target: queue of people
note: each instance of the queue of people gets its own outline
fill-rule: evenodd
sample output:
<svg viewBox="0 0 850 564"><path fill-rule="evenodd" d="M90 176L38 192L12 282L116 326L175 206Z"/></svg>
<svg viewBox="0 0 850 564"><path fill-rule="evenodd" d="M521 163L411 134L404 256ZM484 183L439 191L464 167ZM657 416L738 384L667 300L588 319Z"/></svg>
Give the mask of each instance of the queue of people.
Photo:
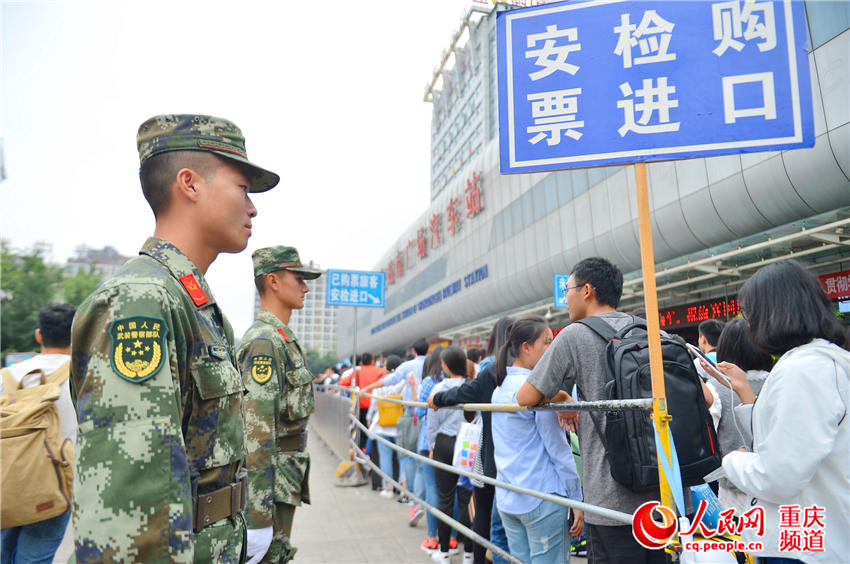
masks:
<svg viewBox="0 0 850 564"><path fill-rule="evenodd" d="M745 530L744 541L762 540L765 549L754 554L760 563L842 562L850 552L850 454L846 418L850 400L850 343L816 278L792 260L763 268L744 285L739 295L743 316L725 323L713 320L701 323L696 347L710 362L692 353L723 460L723 476L709 484L719 496L719 505L740 515L757 504L765 509L765 534L760 538ZM531 406L548 401L605 400L605 341L578 320L596 315L617 330L631 324L635 317L617 310L622 292L622 273L606 259L592 258L579 262L572 271L566 297L572 323L555 336L541 317L503 318L495 324L474 378L469 372L467 355L458 347L436 348L427 358L418 347L423 371L402 385L418 391L418 398L430 406L412 410L420 428L418 452L451 465L456 435L473 414L440 408L467 403L504 403ZM660 499L658 491L635 491L613 479L603 438L605 419L590 412L534 411L482 412L477 472L504 482L630 514L647 501ZM667 563L665 551L645 548L634 539L632 527L591 512L585 513L502 488L481 484L458 484L458 476L420 463L412 470L424 486L414 492L467 526L470 522L467 508L472 493L474 510L471 529L525 562L568 562L572 543L585 532L589 563ZM824 538L821 552L779 545L779 506L823 507ZM445 562L461 548L451 543L458 537L464 548L464 562L502 561L497 554L450 532L450 527L428 516L428 536L423 546L435 562ZM577 469L567 430L577 430L582 472ZM686 505L691 518L695 508Z"/></svg>

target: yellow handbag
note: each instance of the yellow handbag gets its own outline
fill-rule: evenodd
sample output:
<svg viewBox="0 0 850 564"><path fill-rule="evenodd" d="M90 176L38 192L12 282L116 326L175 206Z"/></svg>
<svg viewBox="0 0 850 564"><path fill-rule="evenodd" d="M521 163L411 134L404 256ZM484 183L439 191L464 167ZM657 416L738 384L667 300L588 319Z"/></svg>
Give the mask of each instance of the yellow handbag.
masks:
<svg viewBox="0 0 850 564"><path fill-rule="evenodd" d="M403 406L399 404L382 400L378 400L378 409L379 415L378 424L383 427L389 427L396 426L399 419L403 413ZM402 399L401 395L388 395L387 398L400 400Z"/></svg>

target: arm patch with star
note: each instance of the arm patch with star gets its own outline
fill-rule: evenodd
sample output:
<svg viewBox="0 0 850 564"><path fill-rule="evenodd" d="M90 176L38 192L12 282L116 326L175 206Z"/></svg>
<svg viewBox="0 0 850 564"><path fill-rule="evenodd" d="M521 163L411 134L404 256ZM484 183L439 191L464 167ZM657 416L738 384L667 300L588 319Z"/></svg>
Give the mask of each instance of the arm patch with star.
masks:
<svg viewBox="0 0 850 564"><path fill-rule="evenodd" d="M273 373L273 356L262 354L251 356L250 364L251 370L251 375L254 381L261 385L267 384Z"/></svg>
<svg viewBox="0 0 850 564"><path fill-rule="evenodd" d="M117 375L131 383L141 383L156 375L166 362L167 354L165 343L165 339L168 333L168 327L163 319L144 316L135 316L118 319L112 323L109 330L111 342L110 359L113 370Z"/></svg>

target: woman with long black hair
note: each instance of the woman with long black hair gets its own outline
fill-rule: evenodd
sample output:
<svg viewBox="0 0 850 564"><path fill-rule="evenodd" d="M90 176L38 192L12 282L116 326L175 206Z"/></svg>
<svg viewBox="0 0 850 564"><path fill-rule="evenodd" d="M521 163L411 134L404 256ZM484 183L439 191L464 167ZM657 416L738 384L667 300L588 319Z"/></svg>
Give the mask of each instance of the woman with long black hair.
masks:
<svg viewBox="0 0 850 564"><path fill-rule="evenodd" d="M513 485L582 501L582 488L565 430L559 425L557 413L553 411L518 411L514 412L493 412L492 427L498 479ZM529 564L559 564L570 561L570 536L580 536L583 528L583 513L575 510L572 529L569 523L569 508L553 502L501 488L496 488L497 505L507 536L511 554ZM553 333L541 316L529 316L513 322L507 342L499 351L496 378L498 386L493 393L492 403L517 403L517 393L553 339Z"/></svg>
<svg viewBox="0 0 850 564"><path fill-rule="evenodd" d="M762 268L743 286L738 295L744 319L748 322L753 345L764 353L781 356L771 370L757 398L746 378L723 362L717 367L731 378L732 386L749 409L753 441L752 452L734 451L723 457L723 469L731 482L764 509L764 536L758 537L750 530L744 530L745 540L764 543L763 561L821 563L846 562L850 551L850 435L848 417L850 406L850 353L847 333L836 320L831 304L817 279L796 261L785 261ZM795 547L788 535L780 535L795 513L799 518L797 550L787 550Z"/></svg>

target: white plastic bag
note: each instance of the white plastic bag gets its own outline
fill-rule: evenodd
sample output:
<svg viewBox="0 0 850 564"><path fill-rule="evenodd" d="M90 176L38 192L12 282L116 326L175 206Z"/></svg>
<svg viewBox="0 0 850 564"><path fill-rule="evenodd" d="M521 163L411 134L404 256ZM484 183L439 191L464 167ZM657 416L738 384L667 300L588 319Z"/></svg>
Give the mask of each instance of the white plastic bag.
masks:
<svg viewBox="0 0 850 564"><path fill-rule="evenodd" d="M466 422L461 425L455 444L453 459L453 466L457 468L469 471L471 470L479 448L479 442L482 430L482 425L480 422L480 416L476 416L476 419L471 423Z"/></svg>

